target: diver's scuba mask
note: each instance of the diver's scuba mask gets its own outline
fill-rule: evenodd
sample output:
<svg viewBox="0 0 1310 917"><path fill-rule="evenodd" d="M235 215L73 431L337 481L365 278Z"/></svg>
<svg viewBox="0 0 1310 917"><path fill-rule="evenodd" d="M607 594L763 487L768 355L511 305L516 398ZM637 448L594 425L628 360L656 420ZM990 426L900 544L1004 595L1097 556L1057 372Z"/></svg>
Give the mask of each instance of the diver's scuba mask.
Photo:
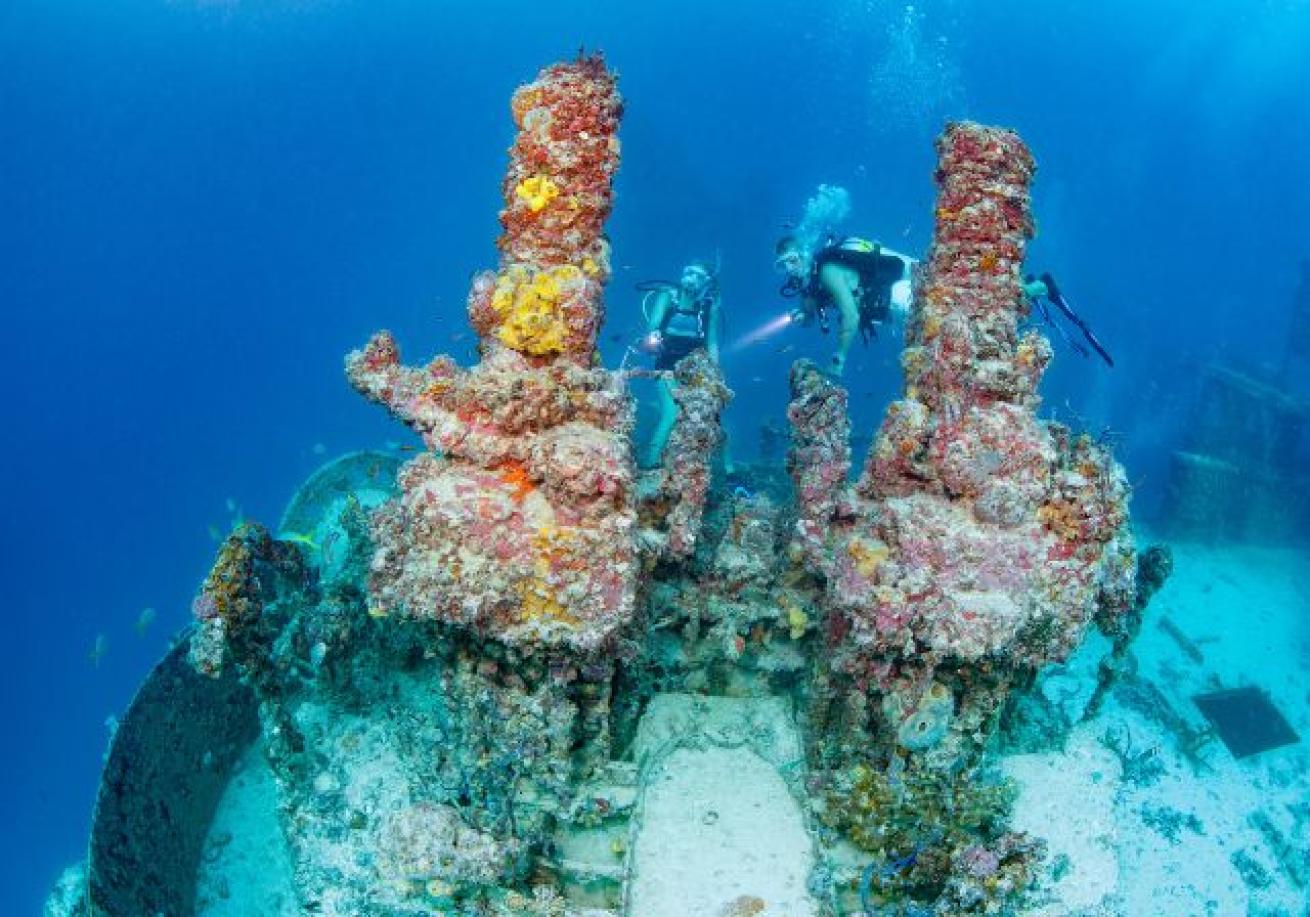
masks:
<svg viewBox="0 0 1310 917"><path fill-rule="evenodd" d="M785 280L779 290L780 295L786 298L794 298L803 294L808 284L808 273L806 269L807 261L803 252L796 248L792 248L778 255L774 261L774 268L776 272L784 276Z"/></svg>
<svg viewBox="0 0 1310 917"><path fill-rule="evenodd" d="M704 296L713 281L712 275L700 266L694 264L686 267L682 272L680 280L680 286L691 298L697 300Z"/></svg>
<svg viewBox="0 0 1310 917"><path fill-rule="evenodd" d="M805 257L799 249L791 249L778 255L774 262L774 269L779 273L793 279L804 275Z"/></svg>

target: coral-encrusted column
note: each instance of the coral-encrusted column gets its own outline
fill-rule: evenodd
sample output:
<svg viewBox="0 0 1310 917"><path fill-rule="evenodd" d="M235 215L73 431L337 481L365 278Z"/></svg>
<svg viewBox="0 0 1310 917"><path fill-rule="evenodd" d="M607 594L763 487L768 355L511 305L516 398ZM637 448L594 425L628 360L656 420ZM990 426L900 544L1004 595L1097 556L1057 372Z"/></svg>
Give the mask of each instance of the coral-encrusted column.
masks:
<svg viewBox="0 0 1310 917"><path fill-rule="evenodd" d="M618 378L593 366L603 284L609 275L608 249L601 230L611 206L619 149L616 132L622 106L613 77L598 57L548 67L513 96L512 111L519 129L504 186L500 270L475 278L469 298L470 319L481 338L482 362L468 371L442 356L424 368L404 367L390 334L381 333L346 360L350 382L423 435L431 450L401 471L401 496L375 516L373 528L378 546L370 584L377 613L460 624L512 644L597 648L632 614L635 584L631 456L627 437L632 423L631 405Z"/></svg>
<svg viewBox="0 0 1310 917"><path fill-rule="evenodd" d="M512 99L512 111L518 130L503 188L506 205L500 216L504 232L498 243L502 257L498 275L484 274L475 280L469 299L470 320L482 338L529 356L547 359L560 354L581 368L591 368L597 332L603 318L601 292L610 272L608 247L602 228L612 206L612 181L619 162L618 122L622 105L613 77L598 57L546 68L535 82L519 88Z"/></svg>
<svg viewBox="0 0 1310 917"><path fill-rule="evenodd" d="M694 552L700 535L705 507L709 494L713 459L724 439L719 417L733 393L725 386L721 371L704 349L697 349L677 363L673 371L674 382L673 395L678 407L678 415L662 454L658 489L670 506L663 524L667 533L664 545L670 557L687 558Z"/></svg>
<svg viewBox="0 0 1310 917"><path fill-rule="evenodd" d="M790 373L791 401L788 408L788 419L793 433L786 465L794 486L797 515L789 552L795 560L802 560L821 571L827 568L827 558L824 549L829 527L835 518L838 501L844 491L851 466L850 427L847 391L822 374L810 360L800 360L795 363Z"/></svg>
<svg viewBox="0 0 1310 917"><path fill-rule="evenodd" d="M1026 310L1020 276L1025 244L1032 231L1028 187L1034 170L1032 156L1015 133L969 123L952 124L940 140L935 238L916 303L905 357L906 397L891 406L856 491L880 507L874 527L853 532L835 559L839 571L833 596L850 607L856 640L903 648L910 641L932 657L971 660L998 653L1035 662L1063 655L1073 646L1092 611L1105 547L1125 523L1126 488L1121 470L1104 450L1035 419L1036 387L1051 351L1035 330L1019 337L1017 327Z"/></svg>
<svg viewBox="0 0 1310 917"><path fill-rule="evenodd" d="M904 359L906 396L890 406L851 501L849 511L830 514L831 537L824 572L837 663L881 695L886 730L898 736L923 713L923 697L934 696L933 672L955 686L939 706L943 722L898 744L921 751L950 735L974 731L999 701L1006 679L990 676L1064 657L1075 646L1094 610L1111 616L1132 598L1133 552L1126 524L1127 488L1122 470L1102 446L1035 418L1038 380L1051 355L1048 342L1034 330L1020 336L1017 326L1027 311L1020 275L1026 241L1032 232L1028 187L1035 167L1030 153L1014 132L957 122L940 137L935 237L918 289ZM968 669L991 673L987 678L959 678ZM807 503L817 508L825 501L811 494ZM978 689L990 680L998 689Z"/></svg>

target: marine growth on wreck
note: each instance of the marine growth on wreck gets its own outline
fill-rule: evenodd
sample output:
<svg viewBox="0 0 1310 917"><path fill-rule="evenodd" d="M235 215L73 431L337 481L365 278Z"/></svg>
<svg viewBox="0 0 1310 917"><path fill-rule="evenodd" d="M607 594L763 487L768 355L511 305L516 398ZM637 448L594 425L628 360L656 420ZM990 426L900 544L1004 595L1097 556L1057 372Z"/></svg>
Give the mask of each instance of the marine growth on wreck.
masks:
<svg viewBox="0 0 1310 917"><path fill-rule="evenodd" d="M1125 474L1105 444L1037 416L1039 383L1052 351L1040 332L1027 330L1021 285L1035 160L1013 131L954 122L939 137L934 241L919 278L903 355L904 393L886 411L867 456L852 456L846 389L804 360L791 367L790 446L783 469L728 492L712 470L729 390L713 361L695 352L675 367L679 420L658 467L640 472L633 459L634 410L626 374L599 365L596 343L611 266L604 225L612 207L622 105L615 77L596 56L546 67L510 101L516 132L504 181L498 267L474 277L467 304L480 359L466 368L447 355L409 366L385 330L345 359L350 384L421 435L427 449L400 465L361 453L308 503L293 528L245 524L229 535L195 600L195 619L175 674L178 696L237 710L176 747L215 774L207 809L248 745L247 768L266 774L287 868L279 912L332 915L1011 914L1053 865L1040 839L1010 826L1011 787L995 768L1000 731L1045 665L1066 660L1094 626L1124 645L1142 612ZM66 892L66 914L219 913L221 887L198 876L217 853L197 842L160 855L124 821L118 844L94 844L81 884ZM690 806L700 780L726 773L719 803ZM124 792L102 791L97 819L119 819ZM1112 650L1103 677L1116 677Z"/></svg>

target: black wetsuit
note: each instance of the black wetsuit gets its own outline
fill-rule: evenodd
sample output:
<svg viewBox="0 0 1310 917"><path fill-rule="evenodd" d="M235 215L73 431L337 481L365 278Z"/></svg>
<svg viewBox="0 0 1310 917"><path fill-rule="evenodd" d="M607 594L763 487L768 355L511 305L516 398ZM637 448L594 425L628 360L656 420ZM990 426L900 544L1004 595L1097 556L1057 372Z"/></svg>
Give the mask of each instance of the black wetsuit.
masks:
<svg viewBox="0 0 1310 917"><path fill-rule="evenodd" d="M828 264L838 264L855 270L859 277L858 287L853 293L859 312L859 329L864 341L877 336L876 324L889 320L891 310L891 291L894 284L904 276L906 266L900 257L883 254L880 245L851 237L827 245L815 255L810 277L804 292L805 298L814 301L814 307L822 319L822 313L835 306L833 297L819 278L821 270Z"/></svg>
<svg viewBox="0 0 1310 917"><path fill-rule="evenodd" d="M680 290L671 289L669 307L659 328L663 337L662 344L655 360L655 368L661 370L671 370L675 364L696 349L705 347L707 343L711 308L713 301L713 295L703 295L692 304L684 304Z"/></svg>

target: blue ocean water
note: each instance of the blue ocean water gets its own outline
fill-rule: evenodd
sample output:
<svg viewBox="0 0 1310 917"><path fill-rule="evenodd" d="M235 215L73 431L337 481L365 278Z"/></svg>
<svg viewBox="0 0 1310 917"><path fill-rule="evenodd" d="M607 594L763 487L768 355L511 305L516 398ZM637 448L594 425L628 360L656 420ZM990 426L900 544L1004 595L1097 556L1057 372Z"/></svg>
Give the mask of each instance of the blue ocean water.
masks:
<svg viewBox="0 0 1310 917"><path fill-rule="evenodd" d="M784 310L770 266L773 240L821 181L846 186L855 205L848 228L920 255L931 237L933 137L945 118L968 117L1018 128L1039 158L1033 266L1055 271L1118 360L1113 370L1061 350L1045 384L1047 408L1122 432L1121 457L1139 487L1135 507L1148 521L1160 503L1169 452L1183 435L1200 365L1215 359L1254 370L1278 363L1301 259L1310 256L1310 3L1298 0L1067 4L1012 0L989 2L631 3L204 2L11 0L0 8L0 285L7 336L3 375L7 498L0 532L8 628L0 653L7 735L0 774L7 828L0 842L0 913L32 913L62 866L81 857L107 726L178 628L215 549L212 535L241 515L275 521L292 490L327 456L404 437L398 428L346 387L341 357L378 327L390 327L411 359L442 351L469 356L462 308L470 272L492 266L512 88L581 46L605 51L627 98L605 350L612 365L640 329L634 282L672 275L687 258L720 256L729 341ZM761 422L783 416L788 362L828 351L818 333L794 331L727 358L734 450L750 457ZM893 340L855 351L849 369L857 430L869 431L900 382ZM158 613L139 635L134 625L147 606Z"/></svg>

